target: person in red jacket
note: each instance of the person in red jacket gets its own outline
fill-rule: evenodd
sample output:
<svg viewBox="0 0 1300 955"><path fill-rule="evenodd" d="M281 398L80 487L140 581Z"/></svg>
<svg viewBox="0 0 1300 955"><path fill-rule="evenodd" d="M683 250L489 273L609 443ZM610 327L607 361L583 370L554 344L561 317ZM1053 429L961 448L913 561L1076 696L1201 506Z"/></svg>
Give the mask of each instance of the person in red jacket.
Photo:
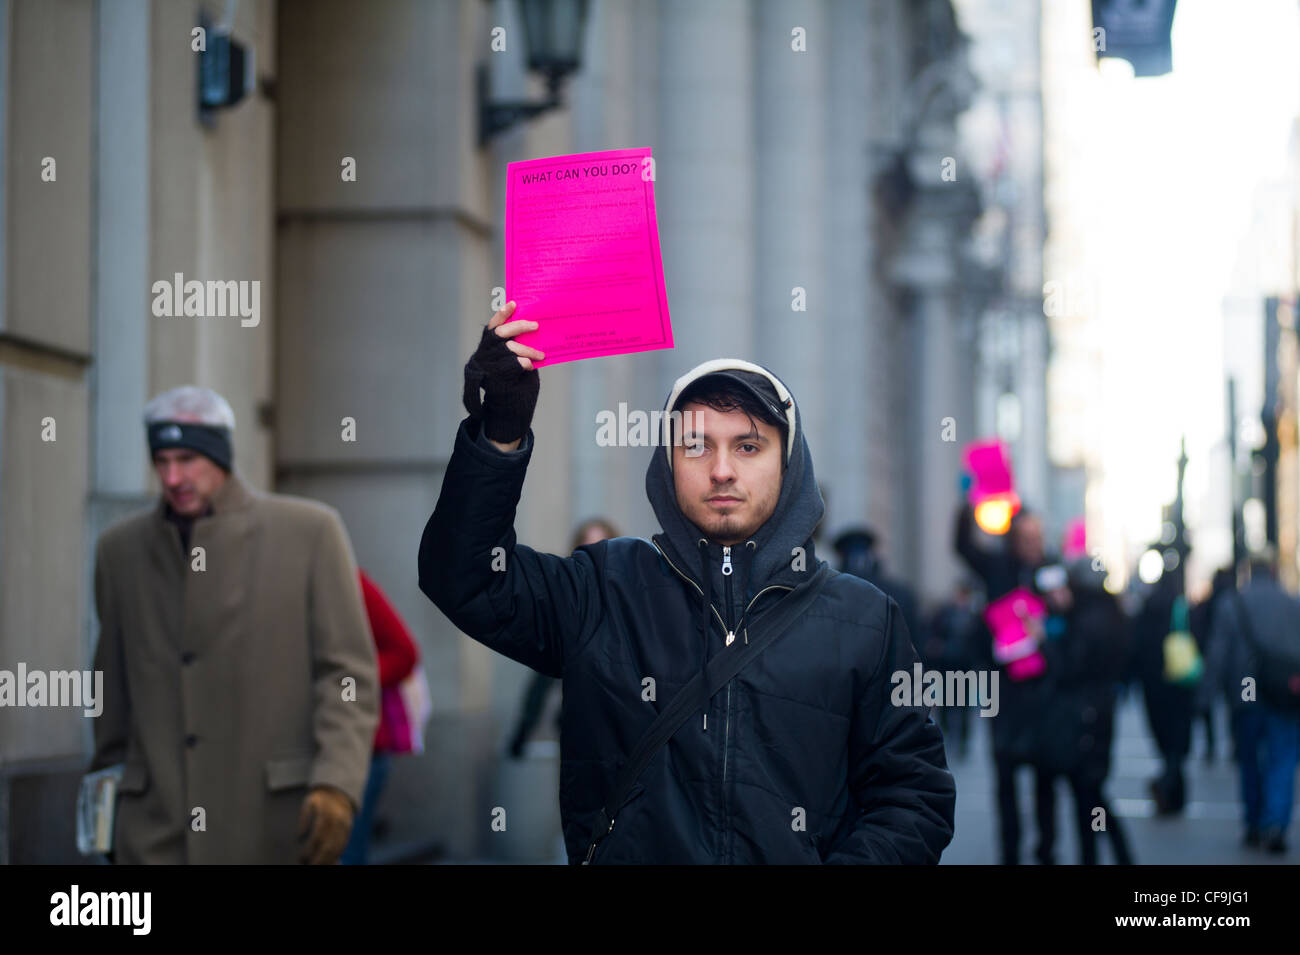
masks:
<svg viewBox="0 0 1300 955"><path fill-rule="evenodd" d="M360 569L359 574L365 607L377 653L381 694L385 699L374 741L374 747L362 805L355 820L349 840L340 859L342 865L362 865L366 863L375 807L390 774L392 753L409 751L409 730L395 725L393 706L387 705L387 698L396 692L397 686L412 673L419 659L418 649L405 623L380 588L364 571Z"/></svg>

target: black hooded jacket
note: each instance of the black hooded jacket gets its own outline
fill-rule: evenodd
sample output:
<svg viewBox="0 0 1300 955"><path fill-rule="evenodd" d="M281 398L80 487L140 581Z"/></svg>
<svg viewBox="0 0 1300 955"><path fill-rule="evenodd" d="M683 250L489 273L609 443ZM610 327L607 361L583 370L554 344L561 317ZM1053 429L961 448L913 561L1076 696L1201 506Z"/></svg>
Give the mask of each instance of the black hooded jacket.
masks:
<svg viewBox="0 0 1300 955"><path fill-rule="evenodd" d="M726 550L708 539L678 508L665 446L655 447L646 480L647 493L664 530L650 541L626 536L581 547L568 557L544 554L516 542L513 521L533 443L531 430L516 452L499 452L467 418L460 427L437 505L424 531L419 554L420 588L460 630L498 652L563 681L560 804L566 846L572 864L585 859L592 823L626 758L655 717L715 654L738 650L749 626L819 570L811 536L824 511L801 428L796 427L776 511L751 540ZM686 723L648 764L592 863L935 863L953 835L955 792L939 729L923 707L891 704L891 674L911 671L918 658L895 603L865 580L836 574L805 614Z"/></svg>

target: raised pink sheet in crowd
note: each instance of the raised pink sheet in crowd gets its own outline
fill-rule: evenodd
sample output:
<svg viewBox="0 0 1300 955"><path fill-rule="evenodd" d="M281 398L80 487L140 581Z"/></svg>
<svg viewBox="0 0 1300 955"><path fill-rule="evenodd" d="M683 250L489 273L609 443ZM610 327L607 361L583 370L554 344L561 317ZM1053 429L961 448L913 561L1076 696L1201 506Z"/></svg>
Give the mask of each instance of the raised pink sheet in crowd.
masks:
<svg viewBox="0 0 1300 955"><path fill-rule="evenodd" d="M587 358L673 347L673 340L659 248L649 147L560 156L508 164L505 239L505 287L507 299L517 302L513 319L538 321L539 329L515 337L520 342L545 352L546 359L533 363L539 367Z"/></svg>
<svg viewBox="0 0 1300 955"><path fill-rule="evenodd" d="M1011 465L1009 449L1001 439L984 439L969 443L963 451L964 466L974 479L969 497L973 504L988 497L1013 493L1015 485Z"/></svg>

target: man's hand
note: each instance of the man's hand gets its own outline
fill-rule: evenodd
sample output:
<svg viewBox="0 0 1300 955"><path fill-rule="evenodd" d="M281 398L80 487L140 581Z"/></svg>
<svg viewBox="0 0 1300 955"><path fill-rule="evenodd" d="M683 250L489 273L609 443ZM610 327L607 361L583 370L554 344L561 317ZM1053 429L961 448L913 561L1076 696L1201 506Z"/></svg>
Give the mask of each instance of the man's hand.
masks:
<svg viewBox="0 0 1300 955"><path fill-rule="evenodd" d="M512 340L516 335L537 329L538 323L526 320L506 321L515 311L515 302L510 302L494 315L485 329L478 347L465 366L464 404L472 418L482 418L483 435L502 451L515 450L529 430L539 391L539 375L531 362L545 358L544 353ZM485 396L480 398L480 388Z"/></svg>
<svg viewBox="0 0 1300 955"><path fill-rule="evenodd" d="M300 842L306 841L301 849L300 858L303 863L317 865L335 863L345 848L351 832L354 812L351 800L343 792L328 786L319 786L311 790L304 801L300 815L298 838Z"/></svg>

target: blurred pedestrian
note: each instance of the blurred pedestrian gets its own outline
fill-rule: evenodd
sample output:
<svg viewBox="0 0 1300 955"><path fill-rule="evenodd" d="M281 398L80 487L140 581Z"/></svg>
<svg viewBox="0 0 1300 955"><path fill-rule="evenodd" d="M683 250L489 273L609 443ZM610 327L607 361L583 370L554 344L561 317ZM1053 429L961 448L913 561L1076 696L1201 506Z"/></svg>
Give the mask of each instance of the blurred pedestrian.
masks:
<svg viewBox="0 0 1300 955"><path fill-rule="evenodd" d="M1067 778L1072 792L1082 865L1097 864L1097 845L1102 831L1110 836L1117 864L1133 864L1124 828L1103 794L1104 785L1109 772L1118 681L1127 673L1131 630L1116 598L1104 589L1105 572L1093 569L1091 557L1084 556L1069 563L1068 576L1071 597L1063 638L1043 644L1047 662L1046 676L1051 689L1050 702L1045 708L1043 768L1058 771Z"/></svg>
<svg viewBox="0 0 1300 955"><path fill-rule="evenodd" d="M94 725L93 771L122 763L112 856L118 863L333 863L340 857L362 796L379 707L376 665L349 538L336 511L317 502L255 491L232 468L233 413L225 399L210 390L187 386L162 393L147 403L143 422L162 493L156 506L115 523L100 536L95 557L95 596L100 630L93 666L104 675L104 710Z"/></svg>
<svg viewBox="0 0 1300 955"><path fill-rule="evenodd" d="M878 537L875 531L867 526L846 530L838 535L832 545L839 558L841 572L852 574L870 582L897 603L914 642L920 645L921 625L918 602L912 588L902 580L894 577L887 572L884 561L878 550Z"/></svg>
<svg viewBox="0 0 1300 955"><path fill-rule="evenodd" d="M1149 724L1162 759L1162 773L1147 784L1159 815L1176 815L1183 811L1186 801L1185 761L1188 755L1196 694L1196 684L1171 672L1169 662L1171 639L1179 639L1188 627L1184 591L1182 561L1175 568L1162 574L1146 598L1135 623L1134 665L1142 682L1145 708Z"/></svg>
<svg viewBox="0 0 1300 955"><path fill-rule="evenodd" d="M1210 593L1192 607L1189 613L1190 628L1203 659L1208 658L1210 645L1216 614L1222 608L1223 602L1222 598L1236 592L1235 575L1230 568L1220 568L1213 575ZM1217 696L1212 694L1198 695L1194 697L1193 730L1198 722L1203 725L1205 737L1204 760L1213 763L1216 751L1215 712Z"/></svg>
<svg viewBox="0 0 1300 955"><path fill-rule="evenodd" d="M367 863L370 841L374 828L376 808L389 776L394 755L412 752L412 721L418 721L420 715L408 712L400 690L401 684L415 672L419 659L418 648L406 624L383 591L364 570L359 570L359 576L367 617L376 651L381 695L380 720L375 735L363 800L340 860L344 865L363 865Z"/></svg>
<svg viewBox="0 0 1300 955"><path fill-rule="evenodd" d="M981 631L977 597L971 584L963 579L955 586L952 596L937 608L922 627L922 645L919 650L925 668L943 671L966 671L979 667L979 656L975 644ZM949 705L938 708L938 719L946 739L955 739L958 757L965 758L969 746L969 733L976 701L968 700L966 706Z"/></svg>
<svg viewBox="0 0 1300 955"><path fill-rule="evenodd" d="M1276 578L1276 553L1270 550L1251 555L1248 582L1238 597L1230 594L1216 614L1203 697L1221 688L1229 703L1239 765L1239 776L1245 828L1243 844L1280 854L1287 851L1286 836L1293 810L1295 777L1300 746L1300 601L1283 590Z"/></svg>
<svg viewBox="0 0 1300 955"><path fill-rule="evenodd" d="M552 690L560 689L562 682L543 673L534 671L526 686L521 706L521 712L507 750L511 758L518 759L523 757L526 744L540 722ZM570 553L581 547L621 536L611 521L601 517L585 520L575 531L569 546ZM557 735L561 727L561 715L557 712L555 724Z"/></svg>
<svg viewBox="0 0 1300 955"><path fill-rule="evenodd" d="M1001 862L1005 865L1019 864L1021 831L1015 777L1018 767L1035 766L1034 782L1036 818L1039 840L1034 854L1041 864L1054 863L1055 823L1054 773L1037 765L1042 754L1042 719L1051 694L1046 680L1038 676L1016 681L1009 678L1005 668L992 659L993 636L982 620L982 666L999 666L1000 710L993 719L992 736L1000 830ZM964 502L957 516L954 547L985 586L986 606L1019 588L1037 592L1036 572L1051 563L1045 551L1042 525L1037 515L1023 507L1014 517L1000 550L985 549L976 542L973 506Z"/></svg>

